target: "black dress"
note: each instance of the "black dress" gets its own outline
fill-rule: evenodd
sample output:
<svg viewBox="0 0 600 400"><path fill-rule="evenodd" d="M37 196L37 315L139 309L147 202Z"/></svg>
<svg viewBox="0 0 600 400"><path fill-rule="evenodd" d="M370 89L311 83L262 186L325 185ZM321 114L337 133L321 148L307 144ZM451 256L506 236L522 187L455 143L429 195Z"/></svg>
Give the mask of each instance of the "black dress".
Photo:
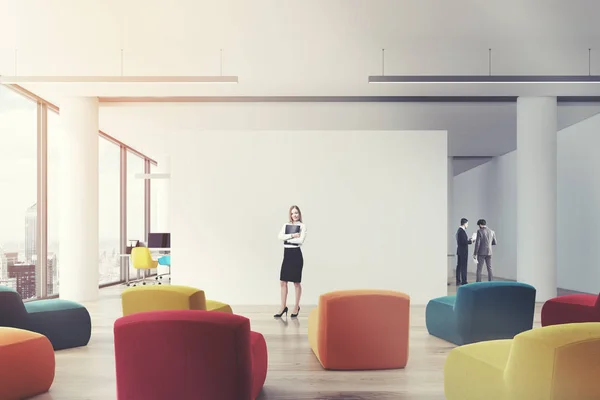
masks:
<svg viewBox="0 0 600 400"><path fill-rule="evenodd" d="M306 228L303 224L299 226L296 224L286 224L282 229L281 234L283 238L287 238L288 240L284 240L284 255L280 273L280 281L300 283L302 279L303 261L303 256L301 248L301 244L288 242L291 233L300 233L302 239L300 242L302 244L304 236L306 233Z"/></svg>
<svg viewBox="0 0 600 400"><path fill-rule="evenodd" d="M298 245L295 247L284 247L284 255L280 273L280 281L300 283L302 278L303 262L303 257L301 249Z"/></svg>

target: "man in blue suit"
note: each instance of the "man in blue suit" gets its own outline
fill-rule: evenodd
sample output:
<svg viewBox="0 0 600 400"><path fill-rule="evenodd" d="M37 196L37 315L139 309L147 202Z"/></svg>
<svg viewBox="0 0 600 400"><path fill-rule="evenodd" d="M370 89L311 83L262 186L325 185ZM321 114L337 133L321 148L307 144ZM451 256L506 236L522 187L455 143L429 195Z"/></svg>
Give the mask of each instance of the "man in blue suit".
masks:
<svg viewBox="0 0 600 400"><path fill-rule="evenodd" d="M456 286L467 284L467 270L469 254L468 246L473 243L472 239L468 237L466 230L468 226L468 221L466 218L462 218L460 222L461 225L458 229L456 234L457 248L457 257L456 280Z"/></svg>

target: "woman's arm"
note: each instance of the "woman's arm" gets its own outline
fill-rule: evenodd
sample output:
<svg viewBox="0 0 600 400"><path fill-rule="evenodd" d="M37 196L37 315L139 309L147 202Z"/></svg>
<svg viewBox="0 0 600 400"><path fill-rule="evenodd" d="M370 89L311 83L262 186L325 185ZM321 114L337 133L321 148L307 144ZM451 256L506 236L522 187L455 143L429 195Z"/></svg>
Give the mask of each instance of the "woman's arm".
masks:
<svg viewBox="0 0 600 400"><path fill-rule="evenodd" d="M289 239L288 242L292 244L303 244L304 241L306 236L306 227L305 225L301 225L300 233L300 237L296 238Z"/></svg>
<svg viewBox="0 0 600 400"><path fill-rule="evenodd" d="M279 240L286 241L292 239L292 234L285 234L286 224L284 224L280 231L278 236Z"/></svg>

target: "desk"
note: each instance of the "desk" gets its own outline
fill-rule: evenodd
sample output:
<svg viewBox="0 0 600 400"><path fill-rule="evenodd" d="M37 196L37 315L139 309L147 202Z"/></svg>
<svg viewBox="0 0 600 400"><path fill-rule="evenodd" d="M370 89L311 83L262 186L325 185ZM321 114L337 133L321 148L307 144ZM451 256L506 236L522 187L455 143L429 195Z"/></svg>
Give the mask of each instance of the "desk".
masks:
<svg viewBox="0 0 600 400"><path fill-rule="evenodd" d="M151 252L154 251L161 251L170 252L171 249L169 248L149 248Z"/></svg>
<svg viewBox="0 0 600 400"><path fill-rule="evenodd" d="M170 255L170 248L149 248L153 259L157 260L159 258L165 255ZM119 254L118 257L127 259L127 265L125 268L126 273L125 274L125 283L128 284L130 276L130 268L129 263L131 254ZM164 269L168 270L169 267L158 265L156 269L157 275L161 275L159 269ZM140 271L138 270L137 278L140 279ZM163 272L164 273L167 271Z"/></svg>

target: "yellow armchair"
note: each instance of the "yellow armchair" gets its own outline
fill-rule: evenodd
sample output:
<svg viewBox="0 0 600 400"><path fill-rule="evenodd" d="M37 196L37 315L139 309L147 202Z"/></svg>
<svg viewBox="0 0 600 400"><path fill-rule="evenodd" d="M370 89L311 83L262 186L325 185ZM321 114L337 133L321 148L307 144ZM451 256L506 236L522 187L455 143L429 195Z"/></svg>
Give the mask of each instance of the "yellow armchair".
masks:
<svg viewBox="0 0 600 400"><path fill-rule="evenodd" d="M600 398L600 323L575 323L573 324L556 325L530 330L517 335L512 339L481 342L455 348L448 355L444 370L444 381L446 400L453 400L593 400Z"/></svg>
<svg viewBox="0 0 600 400"><path fill-rule="evenodd" d="M169 310L203 310L233 313L231 307L227 304L212 300L206 300L204 291L192 287L176 285L153 285L151 286L141 286L129 288L123 291L121 295L123 316L139 312Z"/></svg>

